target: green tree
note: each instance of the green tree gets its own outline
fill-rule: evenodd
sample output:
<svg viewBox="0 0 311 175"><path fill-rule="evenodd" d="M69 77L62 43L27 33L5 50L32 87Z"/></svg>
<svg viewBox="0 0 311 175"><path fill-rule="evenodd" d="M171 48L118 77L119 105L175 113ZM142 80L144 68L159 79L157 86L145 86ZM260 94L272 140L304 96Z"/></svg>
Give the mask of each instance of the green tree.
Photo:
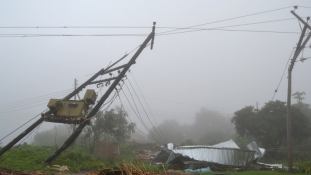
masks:
<svg viewBox="0 0 311 175"><path fill-rule="evenodd" d="M283 141L286 137L286 127L287 129L286 114L287 112L285 102L277 101L270 101L263 106L260 110L256 111L252 106L248 106L234 113L234 116L231 121L235 126L238 135L243 136L252 136L258 140L264 147L269 148L279 148ZM291 111L292 121L292 135L295 139L300 140L304 140L310 136L309 132L310 128L309 120L297 107L293 106Z"/></svg>
<svg viewBox="0 0 311 175"><path fill-rule="evenodd" d="M80 139L80 144L85 148L89 147L90 151L90 152L94 152L95 145L96 145L98 141L102 140L107 141L115 141L121 143L130 138L131 134L134 133L135 129L135 123L130 122L125 118L129 116L128 115L124 110L119 107L115 107L115 108L108 110L104 112L100 111L95 115L93 120L91 121L89 126L85 127L79 139Z"/></svg>
<svg viewBox="0 0 311 175"><path fill-rule="evenodd" d="M119 142L123 142L128 139L129 139L131 134L134 133L135 123L133 123L129 122L126 118L128 115L124 110L119 107L115 107L117 108L111 109L109 110L104 113L101 111L96 114L96 116L95 120L91 123L91 127L93 132L93 142L95 143L101 139L104 140L110 140Z"/></svg>

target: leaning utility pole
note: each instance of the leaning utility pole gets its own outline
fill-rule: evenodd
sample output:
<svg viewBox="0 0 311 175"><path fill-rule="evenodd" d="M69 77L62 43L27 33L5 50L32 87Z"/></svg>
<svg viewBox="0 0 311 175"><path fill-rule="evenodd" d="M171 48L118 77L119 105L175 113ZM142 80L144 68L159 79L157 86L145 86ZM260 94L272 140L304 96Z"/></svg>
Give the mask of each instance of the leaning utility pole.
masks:
<svg viewBox="0 0 311 175"><path fill-rule="evenodd" d="M150 40L152 40L151 45L152 50L155 31L155 23L154 21L152 31L144 42L132 58L129 63L113 68L112 67L129 55L127 54L121 58L105 69L100 70L94 75L69 94L60 100L68 100L76 95L83 89L88 85L93 84L102 83L107 81L116 80L110 87L114 86L114 88L109 88L106 93L101 99L98 103L93 109L88 116L89 118L96 114L100 107L108 97L109 95L118 83L114 83L119 81L122 79L126 72L132 64L135 64L135 60L146 46ZM45 116L51 115L53 111L49 110L43 114L40 118L15 138L0 150L0 157L7 151L17 143L24 137L27 135L40 124L44 121L46 121ZM56 151L54 155L51 156L44 161L48 162L52 161L55 157L70 145L75 139L79 134L84 127L87 122L83 122L73 134L69 138L60 149ZM98 76L106 74L122 69L123 70L117 78L110 78L98 81L94 81Z"/></svg>
<svg viewBox="0 0 311 175"><path fill-rule="evenodd" d="M304 41L303 40L304 37L307 29L311 30L311 28L308 24L307 22L306 22L293 11L290 12L298 19L298 20L304 24L304 27L301 34L293 57L291 60L290 67L289 65L288 72L288 85L287 104L287 140L288 158L288 162L289 172L292 172L292 152L291 133L292 128L291 125L291 89L292 75L292 71L297 58L307 43L311 36L311 32L309 32L309 33ZM307 21L311 18L307 17Z"/></svg>
<svg viewBox="0 0 311 175"><path fill-rule="evenodd" d="M95 115L99 110L102 105L119 83L125 75L126 73L132 65L136 63L135 61L146 46L151 40L151 49L153 48L153 44L155 33L155 25L156 23L154 21L152 31L145 40L130 60L119 74L114 81L110 86L105 93L98 102L88 114L87 113L86 119L89 119ZM73 133L64 143L64 144L49 157L44 162L48 163L55 159L58 155L74 142L74 141L78 136L86 125L87 123L88 122L84 122L79 125L79 126Z"/></svg>

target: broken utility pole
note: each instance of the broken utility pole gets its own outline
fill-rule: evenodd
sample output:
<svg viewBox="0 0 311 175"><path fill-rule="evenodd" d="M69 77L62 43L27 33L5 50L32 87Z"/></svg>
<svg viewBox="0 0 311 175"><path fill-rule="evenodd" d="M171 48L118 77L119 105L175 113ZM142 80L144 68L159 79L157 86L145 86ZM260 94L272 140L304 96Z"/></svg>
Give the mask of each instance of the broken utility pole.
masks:
<svg viewBox="0 0 311 175"><path fill-rule="evenodd" d="M289 65L288 72L288 84L287 103L287 140L288 158L288 162L289 172L292 172L292 153L291 134L291 129L292 131L291 124L291 89L292 75L292 71L297 58L307 43L311 36L311 32L309 32L309 33L304 41L303 40L304 37L307 29L311 30L310 24L309 26L307 22L306 22L293 11L290 12L298 19L298 20L304 24L304 27L301 34L293 57L291 60L290 67ZM311 18L307 17L307 21Z"/></svg>
<svg viewBox="0 0 311 175"><path fill-rule="evenodd" d="M131 59L123 69L118 76L110 86L105 93L94 107L87 115L86 119L89 119L95 115L99 110L102 105L119 83L131 66L136 63L135 61L140 54L147 45L151 39L152 40L153 40L155 33L155 26L156 22L152 23L154 24L152 31L139 48L136 52ZM73 133L58 150L57 150L49 157L44 162L48 163L55 159L58 155L68 147L78 136L81 132L84 127L86 126L87 122L82 122L78 127ZM151 50L153 47L153 42L151 42Z"/></svg>
<svg viewBox="0 0 311 175"><path fill-rule="evenodd" d="M121 58L105 69L102 69L81 85L72 92L63 98L61 100L68 100L76 95L83 89L88 85L98 83L92 80L94 80L101 75L107 74L116 70L123 69L122 71L113 83L90 113L87 115L87 119L91 118L92 116L96 114L101 106L111 93L119 82L124 76L127 70L129 70L130 66L135 63L136 58L139 56L142 51L147 45L150 40L154 41L155 31L155 23L154 21L152 31L134 55L131 60L127 64L113 68L112 67L125 58L128 54L125 55ZM0 150L0 156L2 155L12 147L24 137L27 135L41 123L45 120L44 116L50 115L53 111L49 110L43 114L37 121L30 126L23 132L5 146ZM45 160L45 162L50 162L56 157L72 143L79 134L86 124L88 122L83 122L67 140L60 149L58 149L55 153ZM99 82L111 81L108 79L106 80L102 80ZM153 47L153 42L151 42L151 50Z"/></svg>

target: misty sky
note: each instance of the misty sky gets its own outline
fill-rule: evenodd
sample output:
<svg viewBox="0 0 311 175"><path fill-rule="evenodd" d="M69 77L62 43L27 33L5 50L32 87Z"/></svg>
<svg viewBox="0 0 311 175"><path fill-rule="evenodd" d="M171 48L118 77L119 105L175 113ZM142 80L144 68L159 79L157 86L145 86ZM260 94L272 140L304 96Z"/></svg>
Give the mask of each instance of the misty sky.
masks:
<svg viewBox="0 0 311 175"><path fill-rule="evenodd" d="M24 1L6 0L0 2L0 34L1 38L0 47L0 78L1 82L0 93L0 139L45 109L48 101L54 95L46 95L52 93L59 98L65 96L74 86L75 77L80 84L89 78L91 74L96 72L108 66L111 61L115 61L141 44L151 31L152 22L156 21L156 33L168 31L174 28L188 27L212 22L276 9L285 8L281 10L199 26L206 29L227 26L285 19L291 20L225 28L239 31L217 30L206 30L194 32L156 36L153 50L146 48L137 60L131 70L153 113L159 124L166 119L175 119L183 123L192 123L196 114L202 107L212 110L216 110L230 117L236 111L248 105L255 105L257 101L260 108L271 99L280 80L290 55L299 38L301 30L297 19L290 13L294 5L311 7L311 0L296 1L282 0L271 1L267 0L256 1L242 0L229 1L211 0L186 1L182 0L132 1L55 1L51 2L43 1ZM294 67L292 92L302 91L306 93L305 103L311 104L311 58L303 62L297 62ZM287 91L287 69L274 100L286 101ZM146 34L142 36L48 36L28 37L27 34L64 35L142 34ZM41 28L53 26L77 26L88 27L101 26L150 27L148 28ZM121 92L121 99L131 118L141 127L126 99ZM295 12L302 17L311 16L311 8L299 7ZM54 124L43 123L39 130L50 129ZM311 48L306 48L303 53L303 57L311 57ZM261 31L294 32L292 33L248 32L244 30ZM129 81L134 85L135 91L140 93L133 79L129 74ZM22 34L26 37L8 37L4 34ZM100 92L95 86L90 86L102 95L106 88ZM142 111L141 113L146 123L150 124ZM121 104L117 98L113 106ZM10 141L13 137L8 137L3 143ZM40 28L19 28L17 27L38 27ZM125 93L130 97L129 92L124 88ZM133 56L129 55L123 63ZM84 91L79 95L83 97ZM19 130L14 136L23 130ZM311 44L309 40L307 47Z"/></svg>

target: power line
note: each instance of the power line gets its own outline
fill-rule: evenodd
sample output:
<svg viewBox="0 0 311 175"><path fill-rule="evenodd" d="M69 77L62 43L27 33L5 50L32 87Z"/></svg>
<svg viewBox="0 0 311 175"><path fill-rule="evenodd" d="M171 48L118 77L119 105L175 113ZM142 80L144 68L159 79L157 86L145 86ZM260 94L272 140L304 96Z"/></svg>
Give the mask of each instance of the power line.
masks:
<svg viewBox="0 0 311 175"><path fill-rule="evenodd" d="M134 29L149 28L153 28L149 26L1 26L0 29L61 29L76 28L80 29L83 28L88 29L92 29L101 28L99 29L105 28L118 29L116 28L127 29L131 28ZM166 28L170 28L168 27L163 27Z"/></svg>
<svg viewBox="0 0 311 175"><path fill-rule="evenodd" d="M124 83L126 87L130 93L130 95L134 103L134 105L137 111L138 115L138 118L139 116L141 122L144 126L149 132L149 133L159 140L161 141L161 137L157 137L160 135L157 135L151 132L150 128L148 127L142 118L142 117L139 111L133 96L131 92L131 91L126 84L127 83ZM165 142L160 142L163 143Z"/></svg>
<svg viewBox="0 0 311 175"><path fill-rule="evenodd" d="M23 26L25 27L11 26L2 26L4 27L0 27L0 29L3 28L11 28L9 29L16 28L23 28L21 29L28 28L51 28L55 29L62 28L136 28L134 29L141 28L151 28L149 27L126 27L118 26L120 27L114 26L66 26L62 27L58 26L51 26L31 27ZM231 26L225 26L228 27L232 27L236 26L249 25L267 23L277 22L291 20L296 20L296 18L288 18L286 19L281 19L266 21L251 23L242 24ZM158 29L168 29L183 30L187 29L186 30L190 29L195 30L199 30L202 28L193 28L198 26L183 28L184 27L161 27L157 26ZM216 28L220 28L222 27L218 27ZM162 33L157 33L160 34ZM302 18L304 18L303 16ZM199 26L201 25L197 25ZM13 33L12 35L14 35ZM24 35L26 35L25 33ZM121 35L123 35L122 33Z"/></svg>
<svg viewBox="0 0 311 175"><path fill-rule="evenodd" d="M45 110L38 114L34 117L22 125L16 129L14 130L10 133L4 137L0 140L1 141L7 137L12 134L19 129L34 119L40 115L48 110L47 108L46 110Z"/></svg>
<svg viewBox="0 0 311 175"><path fill-rule="evenodd" d="M56 96L52 96L40 99L27 101L18 103L16 104L9 104L5 106L1 107L0 106L0 111L6 110L10 109L15 108L26 106L27 106L40 103L42 104L43 100L45 102L52 98L59 98L64 97L62 96L68 94L68 92L64 92L64 93L59 94Z"/></svg>
<svg viewBox="0 0 311 175"><path fill-rule="evenodd" d="M196 30L192 31L176 32L174 33L162 34L159 36L168 35L176 34L187 33L194 32L205 31L209 30L214 31L212 30L219 31L223 31L240 32L245 32L262 33L269 33L286 34L302 34L298 32L282 31L269 31L253 30L241 30L225 29L216 29L214 28L212 29Z"/></svg>
<svg viewBox="0 0 311 175"><path fill-rule="evenodd" d="M207 28L186 28L189 29L193 30L191 31L185 31L185 33L188 32L192 32L206 30L218 29L225 28L233 27L244 26L251 25L262 24L267 23L278 22L292 20L296 20L296 18L286 18L288 19L283 19L273 20L265 21L250 23L239 24L233 25L223 26L219 27ZM158 36L165 35L169 35L167 34L158 34ZM180 32L175 32L173 33L172 34L178 33L182 33Z"/></svg>
<svg viewBox="0 0 311 175"><path fill-rule="evenodd" d="M290 20L294 20L296 18L289 18L287 19L281 19L277 20L263 21L259 22L242 24L226 26L221 27L209 28L206 29L202 28L194 28L195 26L185 28L171 27L156 27L159 28L168 28L175 29L168 32L162 32L155 34L159 36L171 34L183 33L199 31L206 30L216 30L216 29L232 27L243 26L250 25L268 23L277 22ZM145 36L148 34L0 34L0 37L32 37L53 36L71 36L69 37L76 36ZM129 27L119 27L99 26L89 26L79 27L75 26L61 27L44 27L44 26L40 28L127 28ZM282 33L294 33L292 32L272 31L256 31L259 32ZM0 27L1 28L38 28L40 27ZM173 31L184 30L186 29L190 29L193 31L178 32L170 33ZM142 28L142 27L130 27L133 28ZM202 25L197 25L197 26L201 26ZM148 27L144 27L143 28L147 28Z"/></svg>
<svg viewBox="0 0 311 175"><path fill-rule="evenodd" d="M37 128L37 133L42 123L41 123L35 128L23 139L15 148L16 149L30 136Z"/></svg>
<svg viewBox="0 0 311 175"><path fill-rule="evenodd" d="M147 34L0 34L0 37L105 37L103 36L108 37L115 36L113 37L120 36L133 36L138 37L136 36L144 37L149 35Z"/></svg>
<svg viewBox="0 0 311 175"><path fill-rule="evenodd" d="M55 92L48 94L35 97L31 98L18 101L16 101L8 103L4 103L0 104L1 105L5 105L19 103L25 101L31 100L43 97L50 96L51 95L60 93L66 91L72 90L74 88L70 88L70 89L63 90L61 91Z"/></svg>
<svg viewBox="0 0 311 175"><path fill-rule="evenodd" d="M154 140L158 142L158 143L162 143L156 138L155 138L153 134L150 130L145 124L141 117L141 116L138 115L130 102L128 98L124 92L124 90L122 90L123 93L126 98L126 99L128 102L133 111L140 121L150 134L150 135L153 139Z"/></svg>
<svg viewBox="0 0 311 175"><path fill-rule="evenodd" d="M41 103L36 105L31 106L18 109L9 111L5 111L8 112L13 112L22 110L31 108L39 106L46 104L46 101L45 103Z"/></svg>
<svg viewBox="0 0 311 175"><path fill-rule="evenodd" d="M137 81L136 80L130 70L129 72L134 80L134 81L140 92L143 98L143 99L145 102L154 120L155 121L158 128L159 129L162 136L163 137L165 142L167 143L167 141L164 136L160 128L158 123L157 122L157 121L154 116L153 113L152 113L150 108L141 90L139 86L138 85ZM137 99L138 97L136 93ZM131 85L130 81L129 82ZM133 86L132 88L134 89Z"/></svg>
<svg viewBox="0 0 311 175"><path fill-rule="evenodd" d="M201 29L189 31L177 32L164 34L160 33L156 34L159 36L162 36L176 34L186 33L203 31L207 31L207 30L211 31L215 30L216 31L233 31L246 32L269 33L288 34L300 34L299 32L285 31L272 31L254 30L236 30L224 29L213 28L209 29ZM31 36L34 34L0 34L0 37L22 37L20 38L27 37L86 37L90 36L94 37L109 36L130 36L128 35L102 35L98 34L94 35L82 35L84 34L78 35L80 34L72 35L62 35L54 34L46 35L36 34L36 36ZM133 36L146 36L144 35L130 35Z"/></svg>
<svg viewBox="0 0 311 175"><path fill-rule="evenodd" d="M157 142L160 143L160 142L156 140L152 137L146 134L142 131L135 125L135 128L139 131L144 135ZM124 106L120 97L119 93L118 92L118 97L120 101L121 105L121 110L122 108L122 106L124 110ZM133 122L129 117L128 115L127 117L130 121L132 124Z"/></svg>
<svg viewBox="0 0 311 175"><path fill-rule="evenodd" d="M274 98L276 93L277 93L278 89L280 85L284 75L289 62L292 55L295 49L295 47L294 47L291 53L285 66L285 68L282 75L278 85L275 91L271 100L272 102Z"/></svg>
<svg viewBox="0 0 311 175"><path fill-rule="evenodd" d="M160 138L166 143L167 143L163 135L164 134L160 135L157 130L157 129L153 124L149 117L149 116L141 102L135 90L130 82L130 80L128 80L129 83L136 96L136 97L138 100L140 104L148 119L155 131L159 137ZM158 129L160 130L159 126Z"/></svg>
<svg viewBox="0 0 311 175"><path fill-rule="evenodd" d="M311 8L311 7L303 6L299 6L297 7L307 8Z"/></svg>
<svg viewBox="0 0 311 175"><path fill-rule="evenodd" d="M290 7L287 7L276 9L260 12L247 15L240 16L231 18L229 18L221 20L210 22L205 23L197 25L186 27L182 29L187 29L189 28L201 26L210 24L222 22L236 19L252 16L256 15L261 14L272 12L285 9L290 8L293 6L288 6ZM163 32L157 34L162 34L171 32L179 30L182 30L180 29L175 29L177 30L172 30L164 32Z"/></svg>

